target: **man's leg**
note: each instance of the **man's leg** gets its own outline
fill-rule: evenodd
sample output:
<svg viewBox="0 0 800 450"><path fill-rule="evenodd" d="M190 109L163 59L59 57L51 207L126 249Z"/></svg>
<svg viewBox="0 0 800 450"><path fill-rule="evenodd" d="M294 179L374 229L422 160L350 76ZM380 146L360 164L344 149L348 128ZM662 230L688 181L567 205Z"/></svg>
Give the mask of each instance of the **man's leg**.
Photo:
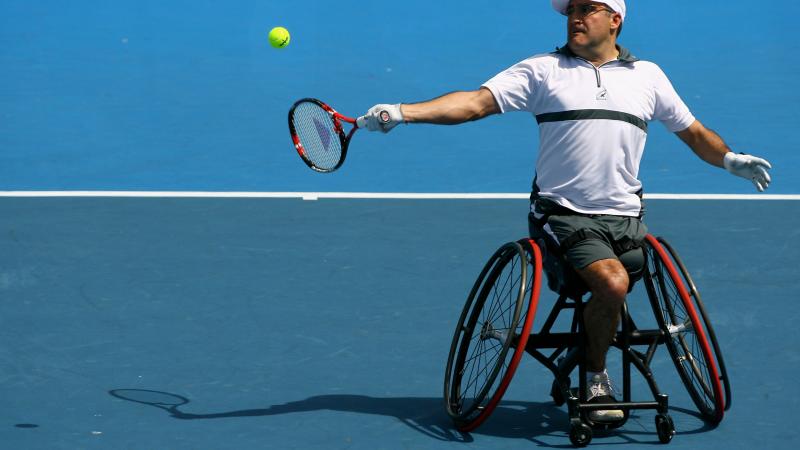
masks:
<svg viewBox="0 0 800 450"><path fill-rule="evenodd" d="M586 361L588 370L594 372L602 372L605 368L606 354L616 332L621 309L628 291L629 281L628 273L618 259L604 259L595 262L577 271L589 288L592 295L591 299L584 308L584 324L587 336Z"/></svg>
<svg viewBox="0 0 800 450"><path fill-rule="evenodd" d="M586 331L587 401L606 402L615 401L611 384L606 371L606 355L617 329L621 308L628 290L629 278L626 270L618 259L601 259L577 271L591 289L592 296L584 308L584 327ZM623 410L599 410L589 412L589 419L598 422L614 422L624 419Z"/></svg>

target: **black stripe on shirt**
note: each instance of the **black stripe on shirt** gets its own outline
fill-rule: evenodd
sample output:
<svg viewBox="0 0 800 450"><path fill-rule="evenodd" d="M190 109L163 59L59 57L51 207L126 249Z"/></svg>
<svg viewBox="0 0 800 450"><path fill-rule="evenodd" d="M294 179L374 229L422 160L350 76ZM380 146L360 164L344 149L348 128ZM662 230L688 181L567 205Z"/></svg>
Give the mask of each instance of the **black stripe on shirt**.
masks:
<svg viewBox="0 0 800 450"><path fill-rule="evenodd" d="M629 123L641 129L647 134L648 123L634 115L618 111L598 109L584 109L582 110L575 110L545 113L536 115L537 123L566 121L575 120L592 120L596 119L617 120Z"/></svg>

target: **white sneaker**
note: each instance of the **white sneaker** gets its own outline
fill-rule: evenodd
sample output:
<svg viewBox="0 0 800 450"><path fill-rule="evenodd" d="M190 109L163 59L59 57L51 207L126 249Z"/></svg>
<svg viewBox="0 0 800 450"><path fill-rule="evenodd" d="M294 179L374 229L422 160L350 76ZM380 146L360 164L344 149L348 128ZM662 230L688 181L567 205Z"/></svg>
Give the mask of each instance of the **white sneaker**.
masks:
<svg viewBox="0 0 800 450"><path fill-rule="evenodd" d="M596 374L589 380L587 380L587 403L609 403L616 402L613 392L611 381L606 373ZM616 422L624 419L624 414L623 410L595 410L589 412L588 416L591 421L596 422Z"/></svg>

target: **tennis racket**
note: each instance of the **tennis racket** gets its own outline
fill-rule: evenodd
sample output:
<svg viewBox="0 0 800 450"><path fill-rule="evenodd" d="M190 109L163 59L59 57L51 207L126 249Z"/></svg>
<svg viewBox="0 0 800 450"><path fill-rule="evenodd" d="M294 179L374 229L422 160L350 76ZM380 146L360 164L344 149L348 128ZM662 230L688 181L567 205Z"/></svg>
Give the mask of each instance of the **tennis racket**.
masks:
<svg viewBox="0 0 800 450"><path fill-rule="evenodd" d="M344 163L350 141L356 130L366 126L366 118L362 116L357 119L344 116L322 101L312 98L304 98L294 103L289 112L288 118L290 134L296 150L307 166L318 172L327 173L335 171ZM385 124L390 120L389 112L383 111L379 115ZM342 122L354 125L346 135Z"/></svg>

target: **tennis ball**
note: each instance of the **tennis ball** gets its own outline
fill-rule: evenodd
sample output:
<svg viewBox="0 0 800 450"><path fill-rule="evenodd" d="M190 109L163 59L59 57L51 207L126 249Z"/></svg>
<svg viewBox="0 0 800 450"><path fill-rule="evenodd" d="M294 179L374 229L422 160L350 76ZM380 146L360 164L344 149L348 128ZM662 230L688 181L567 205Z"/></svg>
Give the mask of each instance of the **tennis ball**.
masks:
<svg viewBox="0 0 800 450"><path fill-rule="evenodd" d="M289 45L290 39L290 35L287 29L283 27L274 27L269 33L268 38L271 46L275 48L283 48Z"/></svg>

